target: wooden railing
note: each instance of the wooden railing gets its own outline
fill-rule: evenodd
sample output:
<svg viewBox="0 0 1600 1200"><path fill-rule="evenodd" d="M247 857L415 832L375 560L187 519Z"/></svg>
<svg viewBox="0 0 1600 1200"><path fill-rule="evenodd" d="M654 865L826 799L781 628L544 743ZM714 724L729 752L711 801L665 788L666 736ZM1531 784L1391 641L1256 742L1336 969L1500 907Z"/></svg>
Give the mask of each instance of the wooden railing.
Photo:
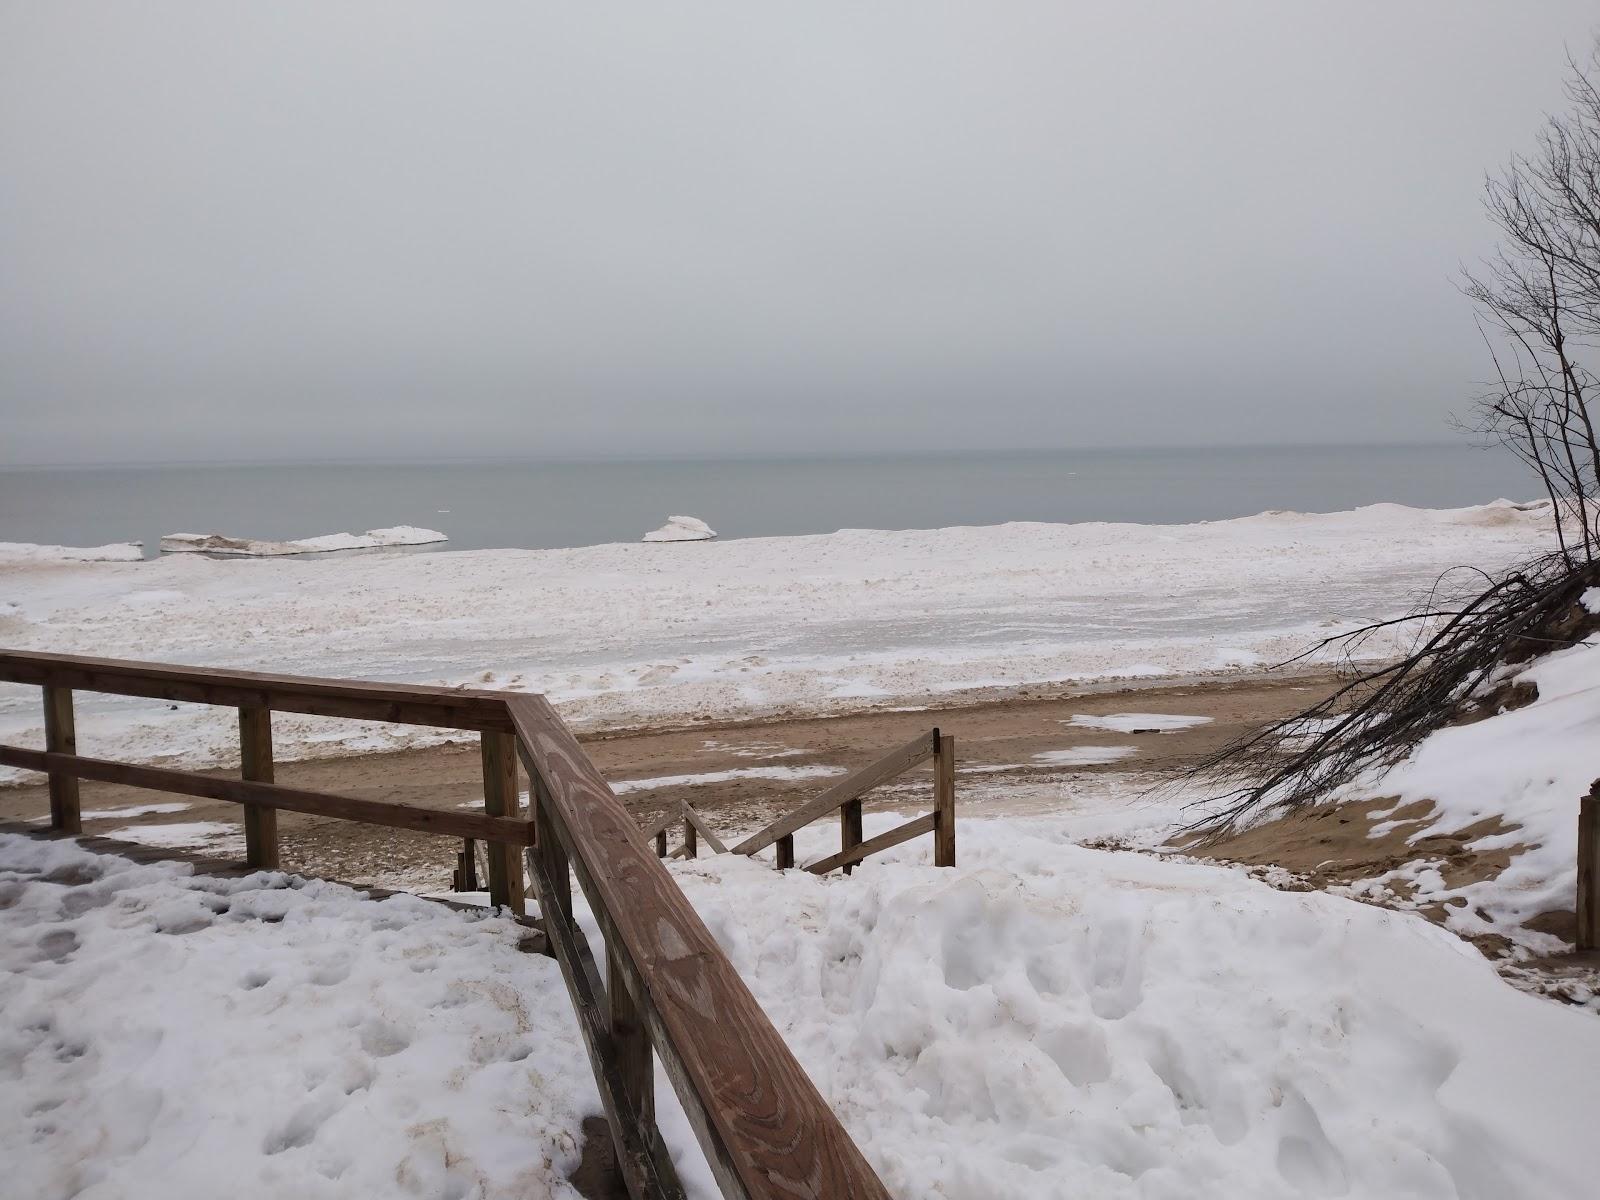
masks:
<svg viewBox="0 0 1600 1200"><path fill-rule="evenodd" d="M670 1198L684 1195L653 1119L653 1068L659 1055L725 1197L749 1200L888 1200L884 1188L585 752L542 696L345 682L0 650L0 681L39 685L44 690L45 750L0 745L0 764L46 772L54 829L80 833L78 779L88 779L236 802L246 806L247 853L255 866L277 866L275 811L281 809L487 841L491 899L521 912L523 875L515 856L525 854L548 943L571 995L617 1152L618 1168L632 1198ZM272 782L270 714L274 710L472 730L482 735L485 813L446 812L283 787ZM77 754L71 693L78 690L230 706L240 710L241 780L112 762ZM573 914L572 878L576 877L604 937L605 978ZM517 761L528 770L531 813L519 814Z"/></svg>
<svg viewBox="0 0 1600 1200"><path fill-rule="evenodd" d="M773 845L779 869L794 867L794 832L836 811L840 814L841 848L838 853L806 865L807 870L821 875L840 867L847 873L864 858L928 832L934 836L934 865L947 868L955 866L955 739L934 728L846 777L796 809L780 817L731 848L732 853L751 855ZM930 760L934 760L934 810L869 839L863 837L863 798L865 794ZM694 853L693 829L708 832L693 808L685 804L686 844L690 858ZM657 853L665 853L664 829L678 814L670 811L657 836Z"/></svg>

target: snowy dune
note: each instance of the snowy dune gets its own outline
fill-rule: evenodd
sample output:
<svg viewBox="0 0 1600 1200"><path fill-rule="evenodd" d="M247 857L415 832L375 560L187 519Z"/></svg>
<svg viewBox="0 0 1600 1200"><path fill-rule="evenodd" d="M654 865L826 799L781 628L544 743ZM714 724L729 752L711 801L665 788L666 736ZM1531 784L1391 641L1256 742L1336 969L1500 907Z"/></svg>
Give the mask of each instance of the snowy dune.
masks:
<svg viewBox="0 0 1600 1200"><path fill-rule="evenodd" d="M1106 680L1252 669L1297 652L1322 635L1395 612L1447 568L1466 562L1492 569L1550 545L1541 508L1500 503L1458 510L1421 510L1386 504L1326 516L1284 513L1193 525L1029 524L900 532L848 530L828 535L704 542L683 556L654 545L616 544L573 549L224 561L188 554L141 563L8 564L0 574L0 646L277 671L545 691L578 726L606 726L925 703L931 695L1053 681ZM93 753L178 762L227 762L236 752L233 714L86 696L79 699L79 742ZM274 721L283 758L424 744L440 733L284 716ZM36 742L43 731L34 689L0 691L0 738Z"/></svg>
<svg viewBox="0 0 1600 1200"><path fill-rule="evenodd" d="M1509 989L1474 952L1422 920L1325 895L1277 892L1237 871L1075 847L1081 821L964 820L959 869L932 869L925 841L894 848L849 877L820 878L729 855L669 867L897 1200L1018 1200L1023 1197L1176 1200L1342 1196L1368 1200L1575 1200L1589 1193L1588 1121L1600 1097L1600 1022ZM0 837L0 957L20 968L0 977L0 1158L21 1195L66 1195L99 1182L128 1197L210 1195L223 1163L233 1195L359 1200L378 1194L563 1197L581 1117L599 1107L555 964L514 950L516 927L403 898L374 903L342 887L272 874L231 881L194 878L179 866L138 866L59 844ZM715 1195L670 1093L657 1081L665 1133L695 1198ZM832 828L810 827L796 841L801 862L837 848Z"/></svg>

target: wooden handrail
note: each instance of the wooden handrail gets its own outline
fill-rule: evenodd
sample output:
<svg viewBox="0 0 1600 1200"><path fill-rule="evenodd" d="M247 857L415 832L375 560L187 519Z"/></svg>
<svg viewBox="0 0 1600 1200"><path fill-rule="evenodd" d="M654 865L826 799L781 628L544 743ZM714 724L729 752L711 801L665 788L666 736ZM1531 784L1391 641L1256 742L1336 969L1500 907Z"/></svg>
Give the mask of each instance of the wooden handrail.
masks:
<svg viewBox="0 0 1600 1200"><path fill-rule="evenodd" d="M659 1054L725 1197L752 1200L887 1200L885 1189L581 746L541 695L370 684L0 650L0 680L42 686L45 695L46 751L0 746L0 763L48 773L54 828L78 831L78 778L163 790L245 804L258 834L274 825L260 816L284 809L497 843L488 860L492 889L520 912L522 871L496 852L523 846L550 950L560 963L616 1144L619 1169L634 1200L678 1200L684 1194L654 1121L652 1069ZM443 811L295 789L271 782L271 710L476 730L483 735L486 814ZM74 689L238 707L241 714L242 780L113 762L77 754L71 716ZM573 913L570 880L576 875L605 939L606 980ZM531 817L517 814L516 758L529 774ZM710 827L685 805L686 825L720 846ZM251 845L250 860L258 866L264 847Z"/></svg>
<svg viewBox="0 0 1600 1200"><path fill-rule="evenodd" d="M0 681L178 701L467 730L510 732L503 693L485 690L370 683L20 651L0 650Z"/></svg>
<svg viewBox="0 0 1600 1200"><path fill-rule="evenodd" d="M567 855L606 939L608 960L630 998L681 1100L725 1196L765 1200L888 1200L886 1191L696 913L595 766L541 695L507 698L523 759L538 788L538 810ZM562 904L559 895L546 896L543 889L559 887L553 877L537 876L548 930ZM615 1102L622 1107L643 1105L649 1089L645 1080ZM570 987L582 964L561 962ZM542 824L540 854L547 852ZM552 935L560 959L562 942Z"/></svg>
<svg viewBox="0 0 1600 1200"><path fill-rule="evenodd" d="M0 745L0 764L47 773L64 773L78 778L235 803L250 804L419 832L485 840L521 847L532 841L529 821L349 797L273 784L205 775L164 768L133 765L89 757Z"/></svg>

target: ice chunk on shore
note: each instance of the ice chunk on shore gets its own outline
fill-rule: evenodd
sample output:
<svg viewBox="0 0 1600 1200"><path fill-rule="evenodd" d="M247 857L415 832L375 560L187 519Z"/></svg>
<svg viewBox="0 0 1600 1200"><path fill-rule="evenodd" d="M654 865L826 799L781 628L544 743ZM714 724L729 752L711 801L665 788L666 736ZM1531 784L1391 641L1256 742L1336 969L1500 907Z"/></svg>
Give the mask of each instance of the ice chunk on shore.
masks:
<svg viewBox="0 0 1600 1200"><path fill-rule="evenodd" d="M703 521L693 517L680 515L672 515L665 525L644 535L642 540L646 542L668 542L710 540L718 535Z"/></svg>
<svg viewBox="0 0 1600 1200"><path fill-rule="evenodd" d="M83 562L115 562L140 561L143 557L143 542L114 543L95 547L74 547L28 543L0 542L0 562L10 563Z"/></svg>
<svg viewBox="0 0 1600 1200"><path fill-rule="evenodd" d="M162 536L160 548L163 553L201 553L261 557L440 543L449 540L443 532L411 526L399 526L368 531L359 535L340 533L288 541L274 541L231 537L220 534L175 533Z"/></svg>

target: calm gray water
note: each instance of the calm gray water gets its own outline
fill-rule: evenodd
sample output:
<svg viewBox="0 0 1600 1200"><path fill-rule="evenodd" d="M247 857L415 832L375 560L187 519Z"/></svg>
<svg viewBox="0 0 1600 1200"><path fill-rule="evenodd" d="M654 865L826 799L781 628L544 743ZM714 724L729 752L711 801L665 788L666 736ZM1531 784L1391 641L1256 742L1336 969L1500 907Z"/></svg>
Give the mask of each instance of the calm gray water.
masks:
<svg viewBox="0 0 1600 1200"><path fill-rule="evenodd" d="M1385 500L1439 508L1537 495L1536 483L1506 452L1457 444L1432 446L1330 447L1053 452L896 457L558 462L33 468L0 471L0 540L76 545L143 540L150 554L163 533L196 532L283 539L406 524L443 530L454 549L559 547L635 540L676 512L701 517L726 537L828 532L841 528L925 528L1022 520L1172 523L1248 515L1272 508L1327 512Z"/></svg>

